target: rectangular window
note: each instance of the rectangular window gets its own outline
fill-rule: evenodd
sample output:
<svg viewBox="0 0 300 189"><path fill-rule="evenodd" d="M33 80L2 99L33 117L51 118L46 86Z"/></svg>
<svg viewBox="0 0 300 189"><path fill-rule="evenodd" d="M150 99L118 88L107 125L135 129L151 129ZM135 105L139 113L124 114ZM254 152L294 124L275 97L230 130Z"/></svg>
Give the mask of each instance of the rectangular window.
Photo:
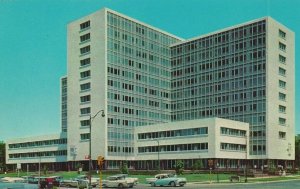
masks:
<svg viewBox="0 0 300 189"><path fill-rule="evenodd" d="M286 82L281 80L279 80L279 87L285 89L286 87Z"/></svg>
<svg viewBox="0 0 300 189"><path fill-rule="evenodd" d="M80 25L80 30L86 29L90 27L90 21L87 21L81 24Z"/></svg>
<svg viewBox="0 0 300 189"><path fill-rule="evenodd" d="M286 45L280 42L279 43L279 49L285 52L286 50Z"/></svg>
<svg viewBox="0 0 300 189"><path fill-rule="evenodd" d="M88 133L83 133L85 134L80 134L80 139L83 140L89 140L90 138L90 134Z"/></svg>
<svg viewBox="0 0 300 189"><path fill-rule="evenodd" d="M80 66L85 66L90 65L90 58L85 58L87 59L80 60Z"/></svg>
<svg viewBox="0 0 300 189"><path fill-rule="evenodd" d="M285 106L279 105L279 112L282 113L286 113L286 107Z"/></svg>
<svg viewBox="0 0 300 189"><path fill-rule="evenodd" d="M286 123L286 119L284 118L279 117L279 124L281 125L285 125Z"/></svg>
<svg viewBox="0 0 300 189"><path fill-rule="evenodd" d="M80 109L81 115L90 114L90 107L86 107L88 108L82 108Z"/></svg>
<svg viewBox="0 0 300 189"><path fill-rule="evenodd" d="M90 45L80 48L80 52L81 56L83 54L85 54L90 52Z"/></svg>
<svg viewBox="0 0 300 189"><path fill-rule="evenodd" d="M90 40L90 33L87 33L87 34L80 36L80 42L84 42Z"/></svg>
<svg viewBox="0 0 300 189"><path fill-rule="evenodd" d="M283 31L279 29L279 37L280 37L284 39L286 38L286 33Z"/></svg>
<svg viewBox="0 0 300 189"><path fill-rule="evenodd" d="M283 132L279 131L279 139L286 139L286 132Z"/></svg>
<svg viewBox="0 0 300 189"><path fill-rule="evenodd" d="M279 55L279 62L280 62L285 64L286 62L286 57L285 56Z"/></svg>
<svg viewBox="0 0 300 189"><path fill-rule="evenodd" d="M80 73L80 77L83 79L84 78L90 77L91 75L90 70L86 71Z"/></svg>
<svg viewBox="0 0 300 189"><path fill-rule="evenodd" d="M286 101L286 94L282 93L279 93L279 100Z"/></svg>
<svg viewBox="0 0 300 189"><path fill-rule="evenodd" d="M280 67L279 68L279 75L284 76L286 76L286 70Z"/></svg>
<svg viewBox="0 0 300 189"><path fill-rule="evenodd" d="M90 120L81 120L80 122L82 127L89 126L90 126Z"/></svg>
<svg viewBox="0 0 300 189"><path fill-rule="evenodd" d="M87 96L81 96L80 99L81 103L88 102L90 102L91 98L91 96L89 95L85 95Z"/></svg>
<svg viewBox="0 0 300 189"><path fill-rule="evenodd" d="M81 91L89 90L90 88L90 83L83 83L85 84L81 84L80 87Z"/></svg>

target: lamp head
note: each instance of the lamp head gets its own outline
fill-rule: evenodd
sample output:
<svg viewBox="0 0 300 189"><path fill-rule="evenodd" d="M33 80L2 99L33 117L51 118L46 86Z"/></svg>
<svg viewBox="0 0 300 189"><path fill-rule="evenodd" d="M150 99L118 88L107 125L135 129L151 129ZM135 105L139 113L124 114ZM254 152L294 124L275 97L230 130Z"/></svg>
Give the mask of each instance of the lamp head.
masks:
<svg viewBox="0 0 300 189"><path fill-rule="evenodd" d="M105 117L105 114L103 110L101 116L104 117Z"/></svg>

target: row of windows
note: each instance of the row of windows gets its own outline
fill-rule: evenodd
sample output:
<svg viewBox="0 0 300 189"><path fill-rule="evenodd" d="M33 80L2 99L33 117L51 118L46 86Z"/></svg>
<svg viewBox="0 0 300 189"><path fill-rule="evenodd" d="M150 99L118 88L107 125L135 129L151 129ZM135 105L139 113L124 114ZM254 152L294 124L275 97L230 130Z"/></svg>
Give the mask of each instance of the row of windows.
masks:
<svg viewBox="0 0 300 189"><path fill-rule="evenodd" d="M86 70L88 71L84 71L80 73L80 78L83 79L88 78L92 75L91 74L90 70Z"/></svg>
<svg viewBox="0 0 300 189"><path fill-rule="evenodd" d="M112 26L123 30L128 32L133 33L138 36L142 36L148 38L148 40L150 40L155 41L160 43L169 45L174 43L179 40L174 38L167 35L163 34L160 32L147 27L140 24L127 19L111 13L110 12L107 16L108 25L111 27Z"/></svg>
<svg viewBox="0 0 300 189"><path fill-rule="evenodd" d="M228 106L227 102L235 103L233 102L238 102L238 103L243 102L248 103L243 105L247 105L253 103L251 100L259 100L264 99L265 95L265 90L261 90L257 91L253 91L242 93L237 93L230 95L230 93L227 94L229 95L218 96L214 97L214 96L203 98L202 97L199 101L197 98L188 98L183 100L176 103L175 102L171 105L171 109L174 110L178 109L195 108L205 108L205 106L217 105L225 104Z"/></svg>
<svg viewBox="0 0 300 189"><path fill-rule="evenodd" d="M89 95L84 95L86 96L82 96L81 95L80 100L81 103L90 102L91 100L91 96Z"/></svg>
<svg viewBox="0 0 300 189"><path fill-rule="evenodd" d="M279 125L284 126L286 125L286 118L280 117L279 116L278 121ZM278 70L278 74L282 76L286 76L286 70L283 68L279 66ZM279 105L278 108L279 113L285 114L286 112L286 106L282 105ZM279 79L279 87L283 89L286 89L286 81ZM286 39L286 33L283 31L279 29L278 33L280 38L285 39ZM279 42L279 49L284 52L286 52L286 44ZM286 62L286 57L280 54L279 55L279 62L285 64ZM286 101L286 94L279 92L279 100L284 101ZM284 132L279 132L279 138L281 139L285 139L286 135L286 133Z"/></svg>
<svg viewBox="0 0 300 189"><path fill-rule="evenodd" d="M62 156L66 156L67 154L67 150L60 150L58 151L51 151L37 152L23 153L9 154L9 158L30 158L45 157L49 157Z"/></svg>
<svg viewBox="0 0 300 189"><path fill-rule="evenodd" d="M87 34L80 36L80 42L85 42L90 40L90 33L87 33Z"/></svg>
<svg viewBox="0 0 300 189"><path fill-rule="evenodd" d="M233 120L242 121L250 124L251 127L255 126L259 126L259 127L263 126L264 123L265 125L265 113L260 111L252 112L254 113L248 112L233 112L235 113L228 112L222 113L218 115L217 109L213 109L207 106L206 110L201 111L195 110L190 110L182 111L182 110L175 112L172 113L171 118L173 121L177 121L194 119L198 119L210 117L220 117ZM248 113L250 114L245 114Z"/></svg>
<svg viewBox="0 0 300 189"><path fill-rule="evenodd" d="M90 133L82 133L84 134L80 134L80 139L83 140L89 140L90 138Z"/></svg>
<svg viewBox="0 0 300 189"><path fill-rule="evenodd" d="M286 132L279 131L279 139L286 139Z"/></svg>
<svg viewBox="0 0 300 189"><path fill-rule="evenodd" d="M89 53L91 50L90 49L90 45L80 48L80 53L81 55Z"/></svg>
<svg viewBox="0 0 300 189"><path fill-rule="evenodd" d="M208 51L201 53L197 53L183 55L178 57L172 58L171 65L174 66L176 65L178 68L178 66L191 64L204 62L207 61L213 61L213 59L221 59L219 58L225 59L224 55L225 56L227 56L226 63L227 64L237 65L240 64L258 60L266 58L265 57L266 52L265 52L264 48L258 48L260 49L255 49L252 51L247 51L239 53L238 52L229 54L225 54L225 53L221 54L217 51ZM216 60L214 64L217 68L216 64ZM201 70L204 67L200 67Z"/></svg>
<svg viewBox="0 0 300 189"><path fill-rule="evenodd" d="M221 143L220 145L220 149L222 150L233 151L246 151L246 145L239 144L225 143Z"/></svg>
<svg viewBox="0 0 300 189"><path fill-rule="evenodd" d="M184 112L190 112L191 115L188 117L193 118L190 116L203 117L207 116L209 117L223 115L228 115L232 113L236 113L235 114L239 113L243 113L258 112L265 111L265 103L257 103L259 104L254 103L252 104L242 105L238 105L230 107L227 106L229 105L225 105L222 109L222 107L215 108L209 107L202 107L194 110L192 113L190 109L188 109ZM174 112L178 115L173 118L177 117L177 119L181 119L179 118L182 117L183 114L181 113L183 108L178 108L179 110L178 112Z"/></svg>
<svg viewBox="0 0 300 189"><path fill-rule="evenodd" d="M119 54L115 53L108 52L107 58L108 56L108 62L111 64L118 64L118 66L122 66L126 68L128 68L128 66L131 70L135 70L139 72L144 71L145 73L149 73L159 75L157 74L164 76L170 76L170 72L167 70L170 66L169 59L167 59L162 57L161 56L159 60L155 60L158 62L149 63L144 61L143 62L139 62L136 60L132 60L130 56L130 58L126 56L120 56ZM159 67L156 68L155 66L160 66ZM166 69L162 69L165 68L166 66ZM156 65L154 66L151 65Z"/></svg>
<svg viewBox="0 0 300 189"><path fill-rule="evenodd" d="M195 151L208 150L208 143L193 143L191 144L183 144L167 145L153 146L139 147L138 149L138 153L159 152L174 152L191 151Z"/></svg>
<svg viewBox="0 0 300 189"><path fill-rule="evenodd" d="M279 33L278 31L279 35L279 37L281 37L283 39L287 38L286 37L286 33L283 31L279 29Z"/></svg>
<svg viewBox="0 0 300 189"><path fill-rule="evenodd" d="M91 59L90 58L87 58L80 60L80 66L86 66L90 65L91 61Z"/></svg>
<svg viewBox="0 0 300 189"><path fill-rule="evenodd" d="M207 48L215 46L218 46L222 44L234 41L238 41L238 40L250 37L253 37L253 35L260 35L265 33L265 23L263 20L262 22L256 23L231 30L230 30L220 33L206 37L187 43L172 49L172 55L174 55L188 52L203 48L207 49Z"/></svg>
<svg viewBox="0 0 300 189"><path fill-rule="evenodd" d="M113 27L109 27L108 30L108 50L120 51L125 54L128 55L134 55L134 53L137 57L141 57L136 52L138 51L135 49L140 49L144 51L139 51L137 52L141 52L142 57L148 59L151 62L156 62L158 56L155 55L164 56L170 56L170 51L168 47L169 46L163 46L153 41L147 40L144 38L131 34L127 32L122 32ZM142 53L146 52L149 54L148 58L146 57L148 56Z"/></svg>
<svg viewBox="0 0 300 189"><path fill-rule="evenodd" d="M278 120L279 124L283 126L287 125L286 124L286 119L281 117L279 117Z"/></svg>
<svg viewBox="0 0 300 189"><path fill-rule="evenodd" d="M158 132L146 133L139 133L138 135L138 139L142 140L145 139L150 139L165 138L176 137L185 136L202 135L207 135L208 133L208 127L202 127L200 128L182 129L176 130L162 131Z"/></svg>
<svg viewBox="0 0 300 189"><path fill-rule="evenodd" d="M89 90L91 87L90 82L86 83L80 85L80 90L83 91Z"/></svg>
<svg viewBox="0 0 300 189"><path fill-rule="evenodd" d="M91 112L91 111L90 107L85 107L87 108L81 108L80 111L81 115L84 115L92 113Z"/></svg>
<svg viewBox="0 0 300 189"><path fill-rule="evenodd" d="M119 152L128 153L132 153L134 152L134 148L132 147L127 147L113 146L108 146L108 150L109 154L111 152Z"/></svg>
<svg viewBox="0 0 300 189"><path fill-rule="evenodd" d="M86 21L86 22L80 24L80 30L82 30L86 29L90 27L90 21Z"/></svg>
<svg viewBox="0 0 300 189"><path fill-rule="evenodd" d="M221 130L221 134L225 135L236 136L240 136L244 137L246 136L246 132L245 130L235 129L223 127L221 127L220 130Z"/></svg>
<svg viewBox="0 0 300 189"><path fill-rule="evenodd" d="M45 141L36 141L21 143L9 144L9 148L11 149L18 148L23 148L36 147L52 145L65 144L67 144L67 140L66 138L62 138L62 139L44 140Z"/></svg>

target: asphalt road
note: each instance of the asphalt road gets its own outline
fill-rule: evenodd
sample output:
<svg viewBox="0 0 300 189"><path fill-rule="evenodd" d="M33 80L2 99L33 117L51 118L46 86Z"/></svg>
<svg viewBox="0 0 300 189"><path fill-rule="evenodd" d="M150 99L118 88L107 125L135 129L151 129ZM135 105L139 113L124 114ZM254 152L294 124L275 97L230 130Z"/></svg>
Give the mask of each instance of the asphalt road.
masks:
<svg viewBox="0 0 300 189"><path fill-rule="evenodd" d="M193 183L189 183L183 187L152 187L148 184L139 184L132 189L170 189L174 188L179 189L179 188L186 189L202 189L200 188L209 189L300 189L300 180L290 180L288 181L273 182L257 183L238 183L218 184L205 184ZM28 185L21 187L20 184L14 184L14 186L4 183L0 183L0 189L4 189L8 188L15 189L36 189L37 187L33 185ZM64 187L63 187L59 187L59 189L68 189Z"/></svg>
<svg viewBox="0 0 300 189"><path fill-rule="evenodd" d="M149 185L140 184L137 186L133 188L135 189L161 189L165 188L168 189L174 188L191 189L202 189L200 188L208 189L206 188L213 189L262 189L300 189L300 180L291 180L289 181L272 182L262 183L238 183L218 184L203 184L189 183L183 187L152 187Z"/></svg>

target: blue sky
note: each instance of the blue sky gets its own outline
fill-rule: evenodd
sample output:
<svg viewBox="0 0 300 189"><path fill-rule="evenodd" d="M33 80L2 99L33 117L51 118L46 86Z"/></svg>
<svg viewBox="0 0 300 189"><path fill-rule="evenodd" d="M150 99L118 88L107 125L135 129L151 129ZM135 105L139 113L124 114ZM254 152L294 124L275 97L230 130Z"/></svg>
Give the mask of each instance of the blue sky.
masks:
<svg viewBox="0 0 300 189"><path fill-rule="evenodd" d="M189 38L265 16L271 16L294 31L296 35L296 81L300 78L298 61L300 57L298 46L300 30L300 16L299 11L300 1L296 0L193 0L25 0L0 0L0 73L1 77L0 84L0 140L45 134L59 133L60 129L60 89L59 78L67 74L66 65L66 25L70 22L105 7L115 10L183 38ZM299 112L300 94L298 83L296 83L296 132L300 134L300 127L297 126L300 122Z"/></svg>

